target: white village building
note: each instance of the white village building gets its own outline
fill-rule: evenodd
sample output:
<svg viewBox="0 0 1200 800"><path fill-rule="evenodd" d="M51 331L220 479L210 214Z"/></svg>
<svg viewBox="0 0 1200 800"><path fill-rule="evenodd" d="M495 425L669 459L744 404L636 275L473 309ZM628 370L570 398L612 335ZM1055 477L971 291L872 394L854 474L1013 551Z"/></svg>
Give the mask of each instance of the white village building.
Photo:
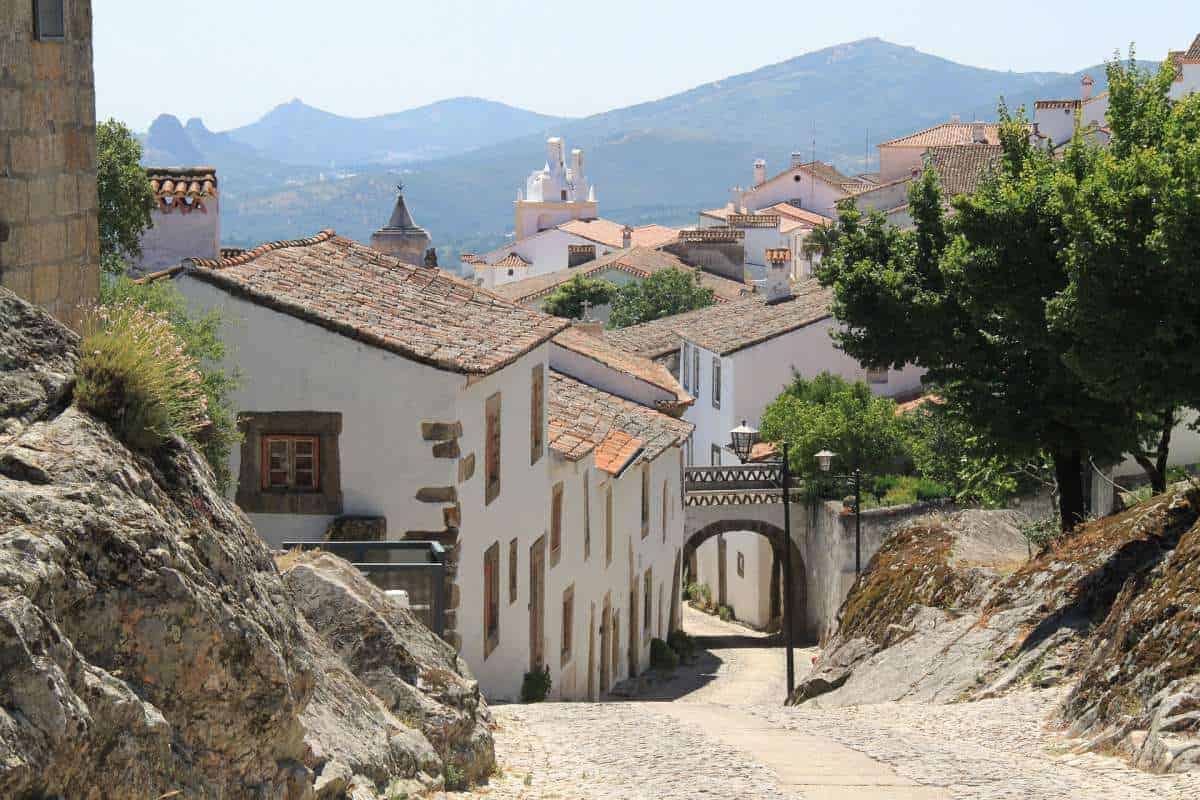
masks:
<svg viewBox="0 0 1200 800"><path fill-rule="evenodd" d="M231 459L237 502L267 542L320 541L367 520L379 538L438 541L449 555L445 638L459 650L490 699L517 699L525 672L543 664L550 670L555 698L591 698L649 663L649 635L664 636L676 620L683 523L679 486L682 446L693 426L676 418L690 400L665 369L565 328L569 323L517 306L435 268L415 266L327 231L306 239L271 243L228 258L187 261L150 279L172 277L194 307L219 310L230 323L222 334L245 381L233 398L244 440Z"/></svg>
<svg viewBox="0 0 1200 800"><path fill-rule="evenodd" d="M1176 78L1169 92L1169 97L1176 100L1200 91L1200 34L1198 34L1186 51L1173 51L1168 54L1168 61L1174 62L1176 69Z"/></svg>
<svg viewBox="0 0 1200 800"><path fill-rule="evenodd" d="M220 253L220 203L216 170L212 167L148 167L147 172L154 203L150 216L151 225L141 236L142 256L130 265L134 274L144 274L161 270L179 263L184 258L218 258Z"/></svg>

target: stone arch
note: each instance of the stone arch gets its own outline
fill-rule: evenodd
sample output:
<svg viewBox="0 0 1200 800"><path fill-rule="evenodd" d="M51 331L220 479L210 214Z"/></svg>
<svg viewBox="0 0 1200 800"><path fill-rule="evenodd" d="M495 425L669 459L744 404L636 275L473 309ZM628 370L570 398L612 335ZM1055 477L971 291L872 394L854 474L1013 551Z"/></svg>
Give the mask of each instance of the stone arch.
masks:
<svg viewBox="0 0 1200 800"><path fill-rule="evenodd" d="M807 572L802 553L794 541L788 542L784 529L770 522L750 519L725 519L710 523L691 534L684 545L683 554L684 563L690 565L691 575L695 576L696 551L706 541L724 533L741 532L754 532L768 539L778 563L782 564L784 546L790 545L792 550L793 586L793 612L791 616L796 643L812 638L806 626L807 612ZM779 584L773 579L771 583L773 591Z"/></svg>

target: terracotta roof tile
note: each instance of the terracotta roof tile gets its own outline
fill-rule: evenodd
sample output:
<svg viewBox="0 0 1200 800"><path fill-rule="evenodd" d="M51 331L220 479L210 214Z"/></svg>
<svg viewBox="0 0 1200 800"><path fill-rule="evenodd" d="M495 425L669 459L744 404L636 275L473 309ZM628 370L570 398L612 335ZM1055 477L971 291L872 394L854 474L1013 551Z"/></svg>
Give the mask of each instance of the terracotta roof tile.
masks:
<svg viewBox="0 0 1200 800"><path fill-rule="evenodd" d="M684 322L702 313L705 309L699 309L682 314L662 318L630 327L604 331L604 338L622 350L649 358L656 359L679 350L681 341L678 330Z"/></svg>
<svg viewBox="0 0 1200 800"><path fill-rule="evenodd" d="M496 268L511 268L527 266L531 263L515 252L510 252L504 257L488 266Z"/></svg>
<svg viewBox="0 0 1200 800"><path fill-rule="evenodd" d="M170 213L176 209L185 214L197 209L205 210L205 199L217 196L217 180L215 167L150 167L146 169L152 194L157 202L158 210L164 213Z"/></svg>
<svg viewBox="0 0 1200 800"><path fill-rule="evenodd" d="M975 191L982 179L992 171L1002 156L1002 147L998 145L966 144L965 145L934 147L929 149L926 154L928 164L938 175L944 195L948 198L960 194L969 194Z"/></svg>
<svg viewBox="0 0 1200 800"><path fill-rule="evenodd" d="M692 271L696 270L672 254L646 247L639 246L610 253L578 266L533 276L496 287L495 292L501 296L522 304L550 294L561 285L578 274L586 276L609 270L619 270L640 278L645 278L658 271L670 268ZM739 298L752 287L700 270L700 279L703 286L713 289L716 299L721 302Z"/></svg>
<svg viewBox="0 0 1200 800"><path fill-rule="evenodd" d="M253 302L436 368L460 373L483 374L494 372L543 343L569 323L526 309L439 270L411 265L327 230L306 239L270 243L227 259L190 259L183 264L188 274ZM179 267L150 277L177 272Z"/></svg>
<svg viewBox="0 0 1200 800"><path fill-rule="evenodd" d="M625 226L619 223L602 218L586 220L574 220L558 225L558 229L613 248L623 248L623 233ZM656 224L632 228L631 246L656 248L676 240L679 230Z"/></svg>
<svg viewBox="0 0 1200 800"><path fill-rule="evenodd" d="M682 443L692 433L693 425L642 405L618 397L551 370L548 391L549 443L551 448L569 460L579 460L595 449L602 447L604 451L596 453L597 466L615 474L628 465L630 459L640 447L643 457L651 461L669 447Z"/></svg>
<svg viewBox="0 0 1200 800"><path fill-rule="evenodd" d="M1191 44L1188 50L1182 54L1185 59L1200 59L1200 34L1198 34Z"/></svg>
<svg viewBox="0 0 1200 800"><path fill-rule="evenodd" d="M988 144L999 144L999 123L947 122L885 142L879 146L931 147L947 145L968 144L973 143L973 132L976 125L981 123Z"/></svg>
<svg viewBox="0 0 1200 800"><path fill-rule="evenodd" d="M675 396L674 408L663 409L668 414L693 404L694 400L665 366L650 359L621 349L607 339L587 333L575 327L571 327L554 336L554 343L577 354L590 358L614 370L628 374Z"/></svg>

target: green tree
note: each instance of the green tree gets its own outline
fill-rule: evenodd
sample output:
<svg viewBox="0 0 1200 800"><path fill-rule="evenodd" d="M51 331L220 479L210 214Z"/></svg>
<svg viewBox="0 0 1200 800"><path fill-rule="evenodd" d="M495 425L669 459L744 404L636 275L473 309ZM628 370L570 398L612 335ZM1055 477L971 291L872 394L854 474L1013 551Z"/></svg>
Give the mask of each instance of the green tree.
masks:
<svg viewBox="0 0 1200 800"><path fill-rule="evenodd" d="M114 119L110 119L97 126L96 134L100 245L102 264L106 272L118 275L125 270L124 260L141 256L140 236L151 224L150 213L155 203L146 172L141 166L142 147L126 125Z"/></svg>
<svg viewBox="0 0 1200 800"><path fill-rule="evenodd" d="M101 304L114 306L129 301L166 318L183 342L185 352L195 360L201 376L201 387L206 399L209 425L195 434L196 444L214 472L219 488L225 492L231 484L232 477L228 464L232 447L240 440L231 395L240 383L239 374L222 367L227 350L219 335L223 321L216 309L197 315L190 310L185 297L170 280L158 280L143 284L135 282L123 275L103 280L101 291Z"/></svg>
<svg viewBox="0 0 1200 800"><path fill-rule="evenodd" d="M583 318L585 301L591 308L609 303L616 289L614 285L604 280L588 278L578 273L568 281L561 285L544 300L541 310L550 315L572 319Z"/></svg>
<svg viewBox="0 0 1200 800"><path fill-rule="evenodd" d="M1097 392L1063 361L1075 344L1070 332L1051 328L1046 306L1069 285L1065 252L1070 240L1058 191L1065 166L1030 141L1026 121L1000 107L1002 156L996 169L973 194L957 196L952 202L954 214L946 215L936 176L930 169L911 188L908 202L915 229L899 232L875 212L865 218L853 207L843 206L840 213L841 241L819 271L820 280L835 291L834 313L844 326L837 338L844 350L864 363L881 366L919 365L969 424L990 442L1001 443L1014 458L1033 459L1040 450L1048 453L1055 467L1061 526L1068 531L1084 517L1082 474L1090 456L1112 461L1136 444L1135 415L1126 401Z"/></svg>
<svg viewBox="0 0 1200 800"><path fill-rule="evenodd" d="M672 267L654 273L645 279L627 284L617 290L613 299L609 327L622 328L697 309L711 305L715 302L713 289L701 285L699 270L682 270Z"/></svg>
<svg viewBox="0 0 1200 800"><path fill-rule="evenodd" d="M830 256L837 244L840 232L837 223L817 226L805 236L802 246L802 250L805 256L811 260L815 256L819 256L823 259Z"/></svg>
<svg viewBox="0 0 1200 800"><path fill-rule="evenodd" d="M858 468L870 476L895 472L905 454L904 432L892 400L874 396L864 381L852 383L826 372L813 378L805 378L797 374L783 392L767 406L762 416L762 435L767 442L789 442L791 468L794 474L812 479L816 477L817 467L814 454L828 448L838 454L836 469L847 471Z"/></svg>
<svg viewBox="0 0 1200 800"><path fill-rule="evenodd" d="M1166 62L1156 74L1139 68L1131 54L1127 66L1114 59L1106 66L1110 86L1108 120L1111 136L1107 148L1094 145L1078 134L1067 149L1059 189L1069 239L1064 252L1068 285L1048 303L1054 333L1072 339L1064 362L1099 394L1126 399L1139 413L1140 442L1131 451L1157 491L1165 490L1171 431L1183 406L1195 407L1200 399L1200 361L1194 354L1200 338L1200 188L1200 95L1174 103L1167 97L1174 78L1174 65Z"/></svg>

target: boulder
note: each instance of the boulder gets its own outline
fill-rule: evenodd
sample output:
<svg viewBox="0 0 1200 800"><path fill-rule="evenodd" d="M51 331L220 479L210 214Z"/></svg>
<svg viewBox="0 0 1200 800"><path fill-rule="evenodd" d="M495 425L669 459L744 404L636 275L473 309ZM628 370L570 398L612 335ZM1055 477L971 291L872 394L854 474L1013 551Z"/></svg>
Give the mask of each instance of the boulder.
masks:
<svg viewBox="0 0 1200 800"><path fill-rule="evenodd" d="M394 788L438 787L447 771L444 752L452 752L460 770L479 777L493 764L487 710L468 674L431 635L397 608L390 618L392 641L356 645L372 654L369 670L395 678L384 701L358 676L346 655L357 647L343 639L377 634L344 626L334 643L301 612L267 548L243 515L214 489L210 470L194 450L177 439L153 454L133 453L105 425L70 405L77 338L40 311L0 288L5 325L0 328L0 681L0 797L154 798L174 792L185 798L252 796L275 798L380 796ZM321 569L339 576L367 606L381 608L387 599L348 566L326 554ZM399 715L394 695L413 695L411 716ZM437 747L425 729L452 719ZM444 688L420 683L420 675L444 672Z"/></svg>

